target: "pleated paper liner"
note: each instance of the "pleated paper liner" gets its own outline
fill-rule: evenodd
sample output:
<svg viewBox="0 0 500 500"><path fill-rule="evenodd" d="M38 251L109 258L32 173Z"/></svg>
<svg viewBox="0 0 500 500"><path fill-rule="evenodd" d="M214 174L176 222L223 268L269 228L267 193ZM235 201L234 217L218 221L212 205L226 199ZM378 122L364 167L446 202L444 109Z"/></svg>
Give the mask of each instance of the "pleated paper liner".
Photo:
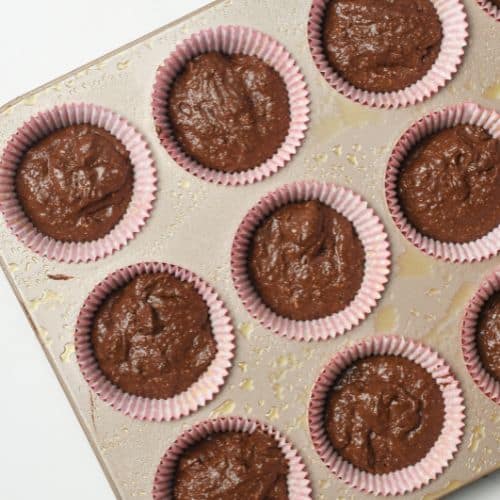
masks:
<svg viewBox="0 0 500 500"><path fill-rule="evenodd" d="M461 389L449 366L440 356L427 346L402 337L392 336L371 338L347 348L335 355L321 373L314 385L309 406L309 425L312 442L319 456L332 473L352 487L363 492L378 495L402 495L421 488L440 475L449 464L458 449L463 433L465 409ZM359 469L341 457L334 449L325 430L324 419L326 402L330 389L339 375L357 360L375 355L394 355L404 357L420 365L430 373L440 388L443 396L445 408L443 429L435 444L424 458L416 464L387 474L373 474Z"/></svg>
<svg viewBox="0 0 500 500"><path fill-rule="evenodd" d="M141 134L124 118L110 110L90 103L68 103L38 113L22 125L10 139L5 148L0 163L0 207L7 225L23 244L38 254L53 260L69 263L78 263L92 261L106 257L126 245L140 230L150 215L155 197L156 189L156 171L149 146ZM106 236L92 242L65 242L56 240L38 231L25 214L16 194L15 183L16 171L24 155L29 148L56 130L72 125L84 123L98 126L108 131L124 144L130 155L134 173L134 184L132 198L124 216Z"/></svg>
<svg viewBox="0 0 500 500"><path fill-rule="evenodd" d="M154 500L173 500L173 486L177 464L180 458L187 448L214 433L227 432L238 432L253 433L257 428L275 438L288 463L289 471L287 480L288 490L288 496L290 500L308 500L313 498L308 473L300 455L284 435L269 425L256 420L247 419L240 417L223 417L198 423L178 437L164 455L158 467L154 480L152 496Z"/></svg>
<svg viewBox="0 0 500 500"><path fill-rule="evenodd" d="M240 298L251 315L265 327L286 338L303 341L322 340L335 337L342 334L357 325L370 313L383 292L390 270L390 252L387 234L379 218L361 197L349 189L331 184L312 181L303 181L285 185L262 198L247 214L241 223L234 238L231 256L231 264L233 281ZM365 269L362 284L353 301L343 310L328 317L307 321L297 321L279 316L263 303L250 280L247 267L248 251L254 232L264 219L280 207L290 203L310 200L317 200L336 210L347 218L353 225L363 245L365 253Z"/></svg>
<svg viewBox="0 0 500 500"><path fill-rule="evenodd" d="M135 419L151 421L167 421L179 419L195 411L213 399L219 391L227 376L234 356L235 341L232 323L227 309L212 286L188 270L166 263L149 262L135 264L114 272L108 276L94 288L85 301L78 317L75 334L75 344L78 363L83 376L93 391L104 401L117 410ZM115 290L121 288L137 276L150 273L167 272L179 279L193 284L208 306L212 330L217 346L216 356L204 374L185 391L167 399L154 399L128 394L109 381L102 372L95 357L91 339L91 334L95 315L103 301Z"/></svg>
<svg viewBox="0 0 500 500"><path fill-rule="evenodd" d="M485 12L498 22L499 20L500 22L500 7L497 6L492 2L488 0L476 0L477 2Z"/></svg>
<svg viewBox="0 0 500 500"><path fill-rule="evenodd" d="M500 291L500 269L497 269L487 276L467 306L462 323L461 341L464 360L470 375L481 391L494 402L500 405L500 382L487 372L484 368L477 349L476 334L477 336L477 325L480 313L483 306L493 293Z"/></svg>
<svg viewBox="0 0 500 500"><path fill-rule="evenodd" d="M157 131L161 142L171 157L181 166L189 172L205 180L219 184L233 186L258 182L275 173L287 164L303 142L309 119L309 96L305 80L297 64L285 47L271 37L255 29L239 26L221 26L204 30L179 43L174 51L158 69L152 95L152 111ZM169 92L175 79L188 61L199 55L211 51L217 51L226 54L244 54L258 57L271 66L280 74L284 81L289 95L290 113L290 125L287 137L276 153L261 165L246 171L230 173L219 171L205 167L186 155L174 137L167 110Z"/></svg>
<svg viewBox="0 0 500 500"><path fill-rule="evenodd" d="M468 263L487 259L497 254L500 249L500 225L478 240L465 243L440 242L422 234L409 223L401 208L397 192L397 183L400 170L412 148L426 137L443 129L462 124L476 125L484 128L495 138L500 139L500 114L493 110L489 110L473 103L464 103L445 108L431 113L412 125L399 140L391 154L385 176L385 188L387 205L395 223L406 239L422 251L431 256L450 262Z"/></svg>
<svg viewBox="0 0 500 500"><path fill-rule="evenodd" d="M397 108L418 104L433 95L450 80L456 71L462 60L468 34L468 25L463 5L459 0L431 0L435 7L442 25L443 39L438 57L431 69L418 81L402 90L389 92L373 92L360 89L355 87L337 73L330 65L324 51L323 44L323 21L329 0L313 0L308 23L308 37L311 54L316 65L320 72L332 87L346 97L361 104L377 108Z"/></svg>

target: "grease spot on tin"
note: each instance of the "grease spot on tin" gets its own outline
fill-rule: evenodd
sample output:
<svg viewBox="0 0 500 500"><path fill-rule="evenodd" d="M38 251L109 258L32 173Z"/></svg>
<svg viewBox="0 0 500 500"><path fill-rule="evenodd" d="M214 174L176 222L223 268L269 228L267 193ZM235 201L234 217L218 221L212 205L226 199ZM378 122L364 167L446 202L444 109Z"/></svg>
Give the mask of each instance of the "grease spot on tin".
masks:
<svg viewBox="0 0 500 500"><path fill-rule="evenodd" d="M428 494L423 497L423 500L437 500L441 498L448 493L449 493L457 489L462 486L463 483L459 481L454 480L447 483L447 486L446 486L442 489L436 492Z"/></svg>
<svg viewBox="0 0 500 500"><path fill-rule="evenodd" d="M375 316L375 328L376 332L392 332L396 330L398 321L398 313L396 308L392 305L386 305L379 309Z"/></svg>
<svg viewBox="0 0 500 500"><path fill-rule="evenodd" d="M128 60L123 60L125 61L121 61L117 62L116 66L119 71L120 71L124 70L128 68L130 64L130 61Z"/></svg>
<svg viewBox="0 0 500 500"><path fill-rule="evenodd" d="M355 166L358 166L359 163L357 158L356 156L352 154L347 154L349 155L346 155L348 162Z"/></svg>
<svg viewBox="0 0 500 500"><path fill-rule="evenodd" d="M466 304L474 294L475 290L475 286L469 282L464 282L460 287L454 295L446 314L450 315L464 308Z"/></svg>
<svg viewBox="0 0 500 500"><path fill-rule="evenodd" d="M36 330L40 340L45 346L49 346L52 342L52 340L49 336L48 331L44 328L39 326Z"/></svg>
<svg viewBox="0 0 500 500"><path fill-rule="evenodd" d="M41 305L57 303L61 304L63 303L63 299L62 295L58 293L51 290L46 290L40 297L33 299L29 301L29 307L33 312L38 310Z"/></svg>
<svg viewBox="0 0 500 500"><path fill-rule="evenodd" d="M341 113L341 119L344 125L348 127L352 127L376 121L380 118L381 113L374 109L365 109L364 107L357 104L346 98L337 98L336 103Z"/></svg>
<svg viewBox="0 0 500 500"><path fill-rule="evenodd" d="M268 418L272 421L278 420L280 416L280 415L279 411L277 407L274 406L265 414L267 418Z"/></svg>
<svg viewBox="0 0 500 500"><path fill-rule="evenodd" d="M278 383L274 383L272 387L275 398L281 401L284 400L284 390L282 386Z"/></svg>
<svg viewBox="0 0 500 500"><path fill-rule="evenodd" d="M326 162L328 159L328 155L324 153L318 153L313 156L313 161L315 161L317 163L326 163Z"/></svg>
<svg viewBox="0 0 500 500"><path fill-rule="evenodd" d="M36 94L32 94L25 97L21 102L23 105L27 106L31 106L35 105L37 101L37 97Z"/></svg>
<svg viewBox="0 0 500 500"><path fill-rule="evenodd" d="M227 415L231 414L235 409L236 405L234 401L232 400L226 400L220 405L211 412L210 415L211 417L215 417Z"/></svg>
<svg viewBox="0 0 500 500"><path fill-rule="evenodd" d="M500 100L500 83L497 83L492 85L485 90L483 94L484 97L491 100Z"/></svg>
<svg viewBox="0 0 500 500"><path fill-rule="evenodd" d="M255 387L254 385L254 381L252 379L248 378L246 379L244 379L239 385L240 388L247 391L253 391Z"/></svg>
<svg viewBox="0 0 500 500"><path fill-rule="evenodd" d="M429 340L438 338L441 333L458 311L462 311L470 298L474 294L475 288L473 284L469 282L465 282L458 289L453 296L445 314L431 330L423 336L423 339Z"/></svg>
<svg viewBox="0 0 500 500"><path fill-rule="evenodd" d="M435 297L440 295L441 294L441 290L437 288L429 288L424 294L430 297Z"/></svg>
<svg viewBox="0 0 500 500"><path fill-rule="evenodd" d="M469 441L468 448L470 451L475 452L478 450L480 442L484 439L486 434L484 425L476 425L473 430Z"/></svg>
<svg viewBox="0 0 500 500"><path fill-rule="evenodd" d="M60 355L60 360L61 358L62 362L67 363L70 361L71 355L75 353L75 347L74 343L66 343L63 351Z"/></svg>
<svg viewBox="0 0 500 500"><path fill-rule="evenodd" d="M247 322L244 322L239 325L238 330L241 335L247 339L251 337L252 332L254 331L254 327L251 323Z"/></svg>
<svg viewBox="0 0 500 500"><path fill-rule="evenodd" d="M413 248L409 248L397 258L397 274L401 277L419 277L431 274L433 267L433 263L432 258L427 256L423 253Z"/></svg>

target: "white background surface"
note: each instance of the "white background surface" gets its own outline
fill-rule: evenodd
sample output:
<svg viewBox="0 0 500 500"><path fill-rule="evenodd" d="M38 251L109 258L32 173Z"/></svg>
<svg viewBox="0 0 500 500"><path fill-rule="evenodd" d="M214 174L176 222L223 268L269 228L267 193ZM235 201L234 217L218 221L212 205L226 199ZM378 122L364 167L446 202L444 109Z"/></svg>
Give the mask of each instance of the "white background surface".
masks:
<svg viewBox="0 0 500 500"><path fill-rule="evenodd" d="M102 471L36 339L4 276L0 272L0 316L2 323L0 350L0 392L2 399L0 410L0 500L22 500L32 498L40 500L112 500L113 495ZM0 31L0 105L17 96L24 93L207 3L203 0L18 0L0 2L0 15L3 21ZM478 500L491 500L500 498L500 472L450 497L459 500L474 498Z"/></svg>

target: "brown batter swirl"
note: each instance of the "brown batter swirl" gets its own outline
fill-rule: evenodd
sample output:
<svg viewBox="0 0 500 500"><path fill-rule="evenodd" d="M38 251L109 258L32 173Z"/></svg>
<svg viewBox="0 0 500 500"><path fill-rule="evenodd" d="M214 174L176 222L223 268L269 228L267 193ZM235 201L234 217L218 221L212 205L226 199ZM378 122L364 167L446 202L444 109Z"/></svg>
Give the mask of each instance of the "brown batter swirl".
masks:
<svg viewBox="0 0 500 500"><path fill-rule="evenodd" d="M440 435L444 421L444 401L439 387L430 374L421 366L405 358L397 356L373 356L357 361L340 375L334 384L326 405L325 422L327 433L334 448L343 458L362 470L377 474L383 474L395 471L417 463L426 456Z"/></svg>
<svg viewBox="0 0 500 500"><path fill-rule="evenodd" d="M363 246L351 222L335 210L317 201L292 203L280 208L270 215L256 230L249 250L248 267L251 280L264 303L278 315L295 320L310 320L325 317L344 309L352 301L360 287L363 279L365 258Z"/></svg>
<svg viewBox="0 0 500 500"><path fill-rule="evenodd" d="M376 92L397 91L405 88L421 79L431 68L439 54L442 38L442 27L436 11L430 0L331 0L327 7L323 29L323 41L325 52L331 66L345 79L359 89Z"/></svg>
<svg viewBox="0 0 500 500"><path fill-rule="evenodd" d="M415 147L404 164L398 180L398 194L402 208L409 222L420 232L425 235L440 241L461 243L475 240L487 234L500 224L500 141L478 126L459 125L441 131L427 138Z"/></svg>
<svg viewBox="0 0 500 500"><path fill-rule="evenodd" d="M182 392L192 385L207 369L216 355L216 343L213 337L207 305L192 284L179 280L167 272L141 275L135 278L124 287L112 293L103 303L97 313L92 331L92 343L99 366L106 377L127 393L151 398L166 399Z"/></svg>
<svg viewBox="0 0 500 500"><path fill-rule="evenodd" d="M500 292L495 292L488 300L483 307L478 320L477 339L477 345L480 358L484 367L490 374L493 377L500 381Z"/></svg>
<svg viewBox="0 0 500 500"><path fill-rule="evenodd" d="M180 458L174 481L174 500L232 500L236 499L261 500L286 500L288 496L287 481L288 465L284 456L275 439L257 428L253 433L226 432L211 435L190 447Z"/></svg>
<svg viewBox="0 0 500 500"><path fill-rule="evenodd" d="M168 112L174 135L186 154L205 167L226 172L240 172L258 166L275 154L287 136L290 122L290 114L287 89L282 77L270 66L257 57L240 54L232 55L211 52L194 58L179 75L172 86L168 102Z"/></svg>
<svg viewBox="0 0 500 500"><path fill-rule="evenodd" d="M55 131L28 150L23 157L16 174L16 188L18 197L24 211L35 227L41 232L57 240L82 242L97 240L111 231L124 215L131 200L133 188L133 167L126 147L114 136L102 128L86 124L71 126Z"/></svg>

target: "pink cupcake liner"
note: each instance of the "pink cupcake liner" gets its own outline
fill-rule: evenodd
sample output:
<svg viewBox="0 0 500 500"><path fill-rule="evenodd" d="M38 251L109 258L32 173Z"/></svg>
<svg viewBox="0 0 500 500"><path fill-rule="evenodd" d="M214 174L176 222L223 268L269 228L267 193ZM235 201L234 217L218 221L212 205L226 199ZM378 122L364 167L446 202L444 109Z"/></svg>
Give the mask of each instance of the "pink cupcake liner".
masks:
<svg viewBox="0 0 500 500"><path fill-rule="evenodd" d="M431 113L412 125L399 140L392 152L385 175L385 187L386 199L389 210L396 225L406 238L419 249L429 255L447 261L464 263L484 260L496 255L500 249L500 225L489 233L478 240L465 243L455 243L438 241L422 234L409 223L401 208L397 192L397 183L399 172L408 154L415 145L426 137L440 130L462 124L476 125L484 128L495 138L500 138L500 114L493 110L487 110L474 103L464 103L445 108Z"/></svg>
<svg viewBox="0 0 500 500"><path fill-rule="evenodd" d="M468 34L468 25L463 5L459 0L431 0L435 7L442 24L443 36L440 53L433 66L423 78L406 88L398 91L386 92L374 92L358 89L340 76L330 65L324 52L323 45L323 20L329 0L313 0L308 23L308 40L313 59L318 69L331 86L343 95L358 103L378 108L395 108L418 104L434 94L450 80L461 63Z"/></svg>
<svg viewBox="0 0 500 500"><path fill-rule="evenodd" d="M482 392L493 401L500 405L500 381L497 380L486 371L483 366L477 350L476 338L478 317L485 303L492 294L500 290L500 269L496 269L486 278L469 303L466 309L462 323L461 341L462 345L462 352L466 366L473 380Z"/></svg>
<svg viewBox="0 0 500 500"><path fill-rule="evenodd" d="M149 146L143 137L127 120L110 110L97 105L85 103L68 103L39 113L23 124L10 139L5 148L0 163L0 209L9 228L23 244L39 255L62 262L77 263L92 261L108 256L121 248L137 234L148 218L152 209L156 191L156 171ZM56 240L38 231L25 214L18 200L15 187L15 175L18 166L27 149L56 130L72 125L86 123L103 128L112 134L127 147L134 170L134 186L131 202L124 216L118 223L105 237L89 242L65 242Z"/></svg>
<svg viewBox="0 0 500 500"><path fill-rule="evenodd" d="M313 498L308 473L300 455L284 435L266 423L240 417L222 417L217 419L205 421L198 424L186 431L172 444L163 457L158 467L154 480L152 496L154 500L172 500L172 488L178 461L187 448L214 433L225 432L238 432L253 433L256 429L260 429L275 438L289 465L289 471L287 480L289 500L308 500Z"/></svg>
<svg viewBox="0 0 500 500"><path fill-rule="evenodd" d="M285 47L268 35L248 27L234 26L220 26L214 29L203 30L178 44L175 50L158 69L152 95L152 109L157 131L161 142L172 158L187 171L207 181L230 186L249 184L262 180L275 173L289 162L303 141L309 120L309 96L305 80L297 64ZM201 54L211 51L218 51L228 54L241 54L257 56L270 65L282 76L288 90L290 107L290 127L286 139L274 156L255 168L243 172L227 173L207 168L185 154L173 135L167 111L168 96L172 83L188 61Z"/></svg>
<svg viewBox="0 0 500 500"><path fill-rule="evenodd" d="M465 406L460 386L447 363L429 347L399 336L383 336L368 339L336 354L324 369L314 385L309 406L309 426L313 445L326 466L337 476L349 485L363 492L378 495L401 495L423 487L442 473L452 459L458 448L463 434ZM329 439L324 426L324 416L326 400L330 389L338 376L355 361L373 355L395 355L404 357L417 363L426 369L436 381L442 391L445 407L445 418L442 431L437 441L425 457L416 464L388 474L373 474L360 470L337 454Z"/></svg>
<svg viewBox="0 0 500 500"><path fill-rule="evenodd" d="M92 390L104 401L117 410L135 419L151 421L167 421L179 419L190 414L213 399L222 386L231 366L234 354L235 342L233 328L228 310L212 286L188 270L166 263L151 262L132 265L114 272L97 285L86 299L77 319L75 338L76 355L81 372ZM109 381L101 371L96 360L91 340L91 331L96 313L101 304L111 292L124 286L135 277L142 274L151 274L159 272L167 272L179 279L193 284L208 305L213 333L217 346L216 356L204 374L185 391L168 399L154 399L128 394Z"/></svg>
<svg viewBox="0 0 500 500"><path fill-rule="evenodd" d="M241 223L234 238L231 257L232 277L239 296L249 313L265 327L286 338L303 341L322 340L336 337L356 326L369 314L382 294L390 269L390 251L387 234L379 218L362 198L349 189L331 184L312 181L303 181L285 185L261 199L247 214ZM343 310L328 317L306 321L297 321L279 316L264 304L254 288L248 275L247 264L248 251L255 229L266 217L280 207L289 203L310 200L318 200L338 211L352 222L363 244L366 262L363 280L359 291L351 303Z"/></svg>
<svg viewBox="0 0 500 500"><path fill-rule="evenodd" d="M482 7L482 9L494 19L497 21L500 21L500 8L495 5L490 1L486 0L476 0L478 4Z"/></svg>

